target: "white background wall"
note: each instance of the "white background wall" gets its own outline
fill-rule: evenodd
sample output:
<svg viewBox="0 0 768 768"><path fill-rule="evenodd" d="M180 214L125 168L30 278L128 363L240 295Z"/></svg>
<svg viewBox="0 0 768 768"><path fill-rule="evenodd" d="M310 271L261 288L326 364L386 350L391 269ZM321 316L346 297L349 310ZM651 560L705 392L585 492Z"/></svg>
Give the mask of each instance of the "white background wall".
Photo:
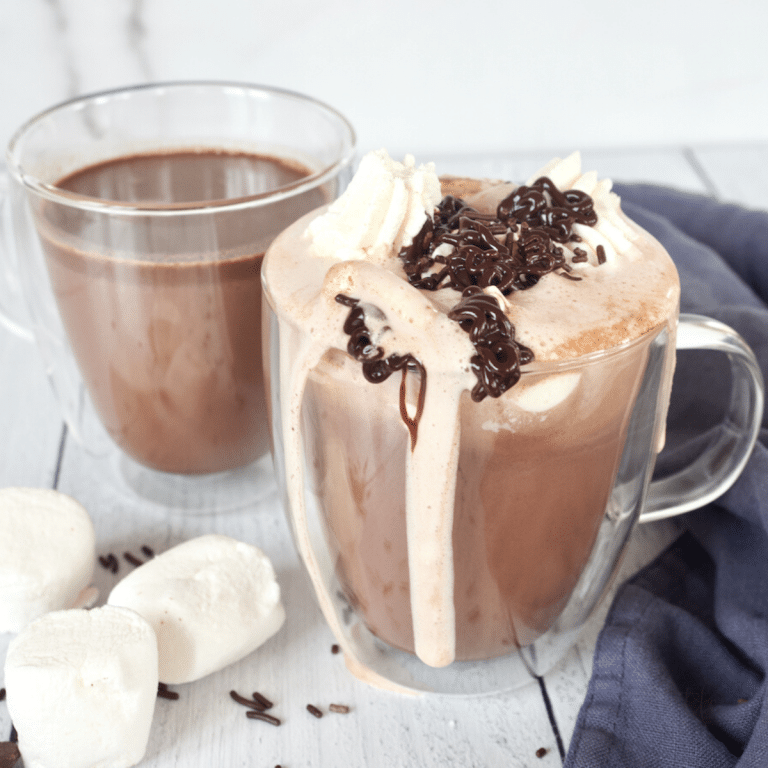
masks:
<svg viewBox="0 0 768 768"><path fill-rule="evenodd" d="M425 161L430 152L495 152L604 147L631 147L768 140L768 2L764 0L549 0L271 0L0 0L0 141L4 146L17 124L48 105L80 93L151 80L200 78L241 80L272 84L313 94L344 111L357 128L362 150L385 145L395 157L409 150Z"/></svg>

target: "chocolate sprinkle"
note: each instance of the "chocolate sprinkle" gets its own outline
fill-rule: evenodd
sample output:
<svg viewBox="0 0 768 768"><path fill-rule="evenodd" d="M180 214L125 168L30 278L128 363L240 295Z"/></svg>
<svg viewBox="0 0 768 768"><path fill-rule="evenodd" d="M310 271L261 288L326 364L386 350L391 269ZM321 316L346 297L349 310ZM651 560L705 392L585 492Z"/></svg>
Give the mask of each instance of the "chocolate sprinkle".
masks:
<svg viewBox="0 0 768 768"><path fill-rule="evenodd" d="M540 747L542 748L537 749L536 754L535 752L537 758L541 758L545 757L548 752L548 749L544 747Z"/></svg>
<svg viewBox="0 0 768 768"><path fill-rule="evenodd" d="M147 545L142 545L141 550L144 555L149 558L151 558L155 557L155 554L152 548L151 548Z"/></svg>
<svg viewBox="0 0 768 768"><path fill-rule="evenodd" d="M137 567L143 565L143 561L134 555L130 552L124 552L123 556L126 561L132 565Z"/></svg>
<svg viewBox="0 0 768 768"><path fill-rule="evenodd" d="M571 258L572 263L582 263L588 261L588 255L586 251L581 248L577 247L573 249L575 255Z"/></svg>
<svg viewBox="0 0 768 768"><path fill-rule="evenodd" d="M6 696L6 689L4 688L0 688L0 701L1 701L5 700Z"/></svg>
<svg viewBox="0 0 768 768"><path fill-rule="evenodd" d="M99 556L98 560L102 567L114 574L118 573L119 569L119 562L117 558L113 553L110 553L106 556Z"/></svg>
<svg viewBox="0 0 768 768"><path fill-rule="evenodd" d="M596 253L598 261L600 265L604 264L606 260L606 256L604 247L599 243L596 248Z"/></svg>
<svg viewBox="0 0 768 768"><path fill-rule="evenodd" d="M271 707L271 702L268 707L260 701L254 700L250 700L239 694L235 690L231 690L230 693L231 698L238 703L250 709L262 712Z"/></svg>
<svg viewBox="0 0 768 768"><path fill-rule="evenodd" d="M168 689L167 684L160 682L158 685L157 697L169 700L179 700L179 693Z"/></svg>
<svg viewBox="0 0 768 768"><path fill-rule="evenodd" d="M331 647L331 653L334 654L338 654L340 651L340 646L337 644L333 644Z"/></svg>
<svg viewBox="0 0 768 768"><path fill-rule="evenodd" d="M255 719L264 721L272 724L276 726L281 725L281 721L277 718L273 716L261 711L249 710L245 715L250 719Z"/></svg>
<svg viewBox="0 0 768 768"><path fill-rule="evenodd" d="M273 707L273 703L259 692L252 692L252 698L266 710Z"/></svg>
<svg viewBox="0 0 768 768"><path fill-rule="evenodd" d="M323 717L322 711L313 704L306 704L306 708L308 712L318 719Z"/></svg>
<svg viewBox="0 0 768 768"><path fill-rule="evenodd" d="M329 705L329 711L336 713L346 714L350 712L350 707L346 705L340 704L333 704L333 703Z"/></svg>
<svg viewBox="0 0 768 768"><path fill-rule="evenodd" d="M0 742L0 768L14 768L21 756L17 743L11 741L6 742Z"/></svg>

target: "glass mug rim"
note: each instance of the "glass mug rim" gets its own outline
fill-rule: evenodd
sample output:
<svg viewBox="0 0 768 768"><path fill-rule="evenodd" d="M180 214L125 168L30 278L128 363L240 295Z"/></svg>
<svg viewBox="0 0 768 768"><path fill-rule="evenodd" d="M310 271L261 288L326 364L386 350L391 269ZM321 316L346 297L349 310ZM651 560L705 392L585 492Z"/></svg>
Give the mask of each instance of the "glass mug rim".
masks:
<svg viewBox="0 0 768 768"><path fill-rule="evenodd" d="M9 142L6 152L6 163L9 174L26 189L52 202L81 210L110 215L133 216L193 216L263 207L297 196L336 177L345 166L351 165L355 155L356 133L348 119L339 111L323 101L299 92L277 87L243 82L219 80L178 80L119 87L78 96L53 105L29 119L16 130ZM74 108L79 109L110 99L136 93L171 90L182 90L203 89L214 91L240 90L248 95L271 96L312 107L336 121L342 129L343 139L337 159L332 163L296 181L271 190L243 197L175 204L133 204L88 196L62 189L41 180L24 170L20 157L23 140L34 127L50 117Z"/></svg>

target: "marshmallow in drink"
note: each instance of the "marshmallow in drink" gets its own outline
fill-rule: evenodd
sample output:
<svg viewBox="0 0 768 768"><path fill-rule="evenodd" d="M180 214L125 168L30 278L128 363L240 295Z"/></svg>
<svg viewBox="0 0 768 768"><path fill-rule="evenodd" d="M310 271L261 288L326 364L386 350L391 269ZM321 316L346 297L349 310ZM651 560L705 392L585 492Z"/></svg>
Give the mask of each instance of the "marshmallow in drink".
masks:
<svg viewBox="0 0 768 768"><path fill-rule="evenodd" d="M19 632L32 621L47 612L84 604L88 600L95 561L95 535L92 522L86 510L70 497L51 489L13 488L0 489L0 632Z"/></svg>
<svg viewBox="0 0 768 768"><path fill-rule="evenodd" d="M176 546L139 567L116 585L109 596L108 603L132 609L140 614L153 626L158 640L160 681L171 685L195 681L248 655L279 630L284 621L285 615L273 567L266 555L256 547L222 535L211 534L199 537Z"/></svg>
<svg viewBox="0 0 768 768"><path fill-rule="evenodd" d="M77 609L51 612L32 623L10 643L5 664L5 682L9 712L18 733L18 743L26 768L128 768L141 761L145 753L157 695L157 643L152 627L134 611L110 606L89 610Z"/></svg>

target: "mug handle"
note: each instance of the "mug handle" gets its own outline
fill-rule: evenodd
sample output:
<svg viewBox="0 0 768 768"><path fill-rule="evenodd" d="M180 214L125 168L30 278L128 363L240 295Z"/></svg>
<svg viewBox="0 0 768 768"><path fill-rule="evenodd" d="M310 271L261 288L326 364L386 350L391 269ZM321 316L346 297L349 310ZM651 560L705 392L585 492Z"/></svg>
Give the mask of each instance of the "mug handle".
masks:
<svg viewBox="0 0 768 768"><path fill-rule="evenodd" d="M685 468L667 477L651 482L644 509L639 518L641 523L672 517L706 505L724 493L735 481L747 463L761 426L764 402L763 377L758 363L752 351L745 342L733 329L711 318L692 314L681 314L677 334L677 350L693 349L719 351L728 355L731 372L731 395L726 415L704 452Z"/></svg>
<svg viewBox="0 0 768 768"><path fill-rule="evenodd" d="M34 342L34 336L30 328L30 324L19 279L19 272L12 241L12 223L10 199L10 179L4 168L0 164L0 324L19 337L29 342Z"/></svg>

